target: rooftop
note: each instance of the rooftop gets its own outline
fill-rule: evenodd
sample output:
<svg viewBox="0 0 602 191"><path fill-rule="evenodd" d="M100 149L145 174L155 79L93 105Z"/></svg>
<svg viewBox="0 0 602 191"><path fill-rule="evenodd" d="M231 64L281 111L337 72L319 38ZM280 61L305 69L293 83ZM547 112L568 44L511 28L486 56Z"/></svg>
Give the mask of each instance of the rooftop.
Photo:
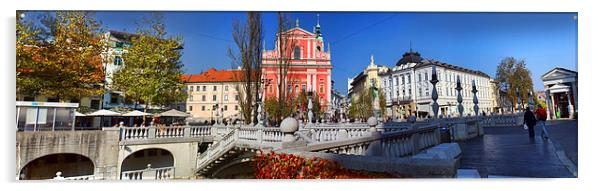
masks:
<svg viewBox="0 0 602 191"><path fill-rule="evenodd" d="M182 75L181 78L184 83L197 83L220 82L241 82L242 72L242 70L218 70L214 68L211 68L205 72L203 72L199 74L194 74Z"/></svg>

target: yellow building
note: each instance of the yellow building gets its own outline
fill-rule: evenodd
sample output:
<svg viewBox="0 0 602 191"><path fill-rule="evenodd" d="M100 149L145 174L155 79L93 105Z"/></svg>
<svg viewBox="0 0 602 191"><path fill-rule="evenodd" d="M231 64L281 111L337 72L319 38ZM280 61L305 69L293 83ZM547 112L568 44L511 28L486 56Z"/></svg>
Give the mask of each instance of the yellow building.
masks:
<svg viewBox="0 0 602 191"><path fill-rule="evenodd" d="M183 75L182 80L186 85L188 93L188 97L185 103L186 111L197 121L208 121L218 119L217 113L219 113L223 119L230 120L239 119L243 116L240 115L239 96L240 96L237 90L241 82L237 76L242 75L241 70L217 70L212 68L207 71L199 74Z"/></svg>

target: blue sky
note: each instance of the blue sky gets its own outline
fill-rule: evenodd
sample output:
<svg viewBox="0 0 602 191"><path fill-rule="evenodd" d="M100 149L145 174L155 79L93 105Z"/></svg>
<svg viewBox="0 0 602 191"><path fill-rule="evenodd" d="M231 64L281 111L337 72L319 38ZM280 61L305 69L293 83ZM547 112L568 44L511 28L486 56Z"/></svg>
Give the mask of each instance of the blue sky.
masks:
<svg viewBox="0 0 602 191"><path fill-rule="evenodd" d="M536 90L544 89L540 76L554 67L561 67L577 71L577 26L576 13L429 13L373 12L320 12L320 23L325 42L331 44L333 71L333 79L337 90L346 94L347 78L352 77L364 69L369 63L370 55L374 53L375 63L390 66L394 66L404 52L408 51L412 41L412 49L421 53L423 57L482 71L494 78L497 64L505 57L512 56L519 59L526 59L527 67L531 70ZM245 20L245 12L181 12L163 12L168 32L173 35L181 35L184 39L184 52L182 60L186 73L199 73L212 67L220 69L232 68L231 60L227 55L227 49L234 46L231 34L233 19ZM96 17L109 29L135 33L138 20L145 16L150 16L149 12L109 12L96 12ZM264 34L267 49L272 49L277 28L277 18L275 12L265 12L263 16ZM291 19L299 19L301 28L312 31L317 19L316 12L290 12Z"/></svg>

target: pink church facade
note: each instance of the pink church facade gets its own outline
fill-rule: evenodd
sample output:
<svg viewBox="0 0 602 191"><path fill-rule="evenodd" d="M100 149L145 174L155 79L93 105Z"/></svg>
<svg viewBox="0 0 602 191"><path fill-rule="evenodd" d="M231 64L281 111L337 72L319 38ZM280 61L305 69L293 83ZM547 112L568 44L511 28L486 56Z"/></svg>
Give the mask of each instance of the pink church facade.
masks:
<svg viewBox="0 0 602 191"><path fill-rule="evenodd" d="M299 27L297 20L297 26L284 32L288 43L294 46L290 48L292 52L288 54L292 57L287 74L286 87L287 89L286 94L287 98L296 97L301 91L312 92L314 96L319 96L321 105L323 109L328 108L331 97L331 74L332 70L330 50L326 50L324 42L320 30L319 22L314 28L314 32L310 32ZM262 60L262 78L268 83L264 83L264 99L268 97L278 97L278 58L280 57L278 48L271 50L264 50ZM280 44L278 36L274 46L276 47Z"/></svg>

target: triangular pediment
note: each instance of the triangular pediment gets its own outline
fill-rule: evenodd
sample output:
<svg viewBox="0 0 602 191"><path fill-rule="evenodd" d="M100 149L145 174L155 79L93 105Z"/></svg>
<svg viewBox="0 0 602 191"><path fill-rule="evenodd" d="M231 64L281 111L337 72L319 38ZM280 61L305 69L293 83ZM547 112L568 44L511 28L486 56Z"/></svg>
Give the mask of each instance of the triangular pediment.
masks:
<svg viewBox="0 0 602 191"><path fill-rule="evenodd" d="M578 73L567 69L561 68L555 68L551 70L543 75L542 75L541 79L544 80L551 79L555 79L571 77L576 77Z"/></svg>
<svg viewBox="0 0 602 191"><path fill-rule="evenodd" d="M282 33L290 34L289 35L291 34L298 35L307 35L314 36L315 34L305 30L299 27L295 27L293 28L288 30Z"/></svg>

